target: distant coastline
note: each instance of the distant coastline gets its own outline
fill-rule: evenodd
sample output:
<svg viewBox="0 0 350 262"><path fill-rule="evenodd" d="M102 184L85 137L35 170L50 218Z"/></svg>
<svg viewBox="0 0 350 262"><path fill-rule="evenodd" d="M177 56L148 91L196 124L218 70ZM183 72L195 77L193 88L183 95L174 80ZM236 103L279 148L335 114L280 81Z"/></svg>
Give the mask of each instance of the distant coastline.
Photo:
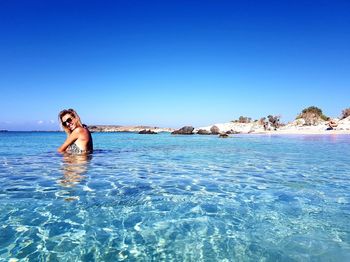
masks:
<svg viewBox="0 0 350 262"><path fill-rule="evenodd" d="M108 125L89 125L88 128L93 133L138 133L145 134L150 133L161 133L163 132L180 134L217 135L225 134L229 135L240 134L265 134L274 135L272 134L281 135L285 134L288 135L300 135L345 134L350 134L350 117L337 121L337 126L330 130L328 126L328 121L321 121L313 125L307 125L300 119L281 126L277 128L270 126L271 125L266 126L262 123L255 121L248 123L242 123L233 121L225 123L217 123L209 126L199 127L186 126L179 129L158 127L156 126L142 126L144 125L134 126ZM2 129L0 133L13 132L64 132L61 130L42 130L20 131L12 131ZM186 130L185 133L181 131Z"/></svg>
<svg viewBox="0 0 350 262"><path fill-rule="evenodd" d="M172 132L176 129L170 128L164 128L153 126L130 126L112 125L91 125L87 128L92 132L140 132L145 130L149 130L157 133L164 132Z"/></svg>
<svg viewBox="0 0 350 262"><path fill-rule="evenodd" d="M350 117L338 121L338 125L330 131L328 127L328 121L321 121L312 125L305 125L304 121L299 119L277 128L269 125L265 125L257 121L246 123L235 122L219 123L203 127L197 127L187 126L179 129L148 126L131 126L109 125L92 125L88 127L91 132L103 132L107 133L118 132L131 132L136 133L146 131L154 132L156 133L167 132L172 133L172 132L186 129L186 132L179 132L176 134L197 134L201 135L240 134L298 134L302 135L313 134L350 134Z"/></svg>
<svg viewBox="0 0 350 262"><path fill-rule="evenodd" d="M222 137L228 137L229 135L240 134L276 134L280 135L285 134L306 135L310 134L314 135L319 134L350 134L350 109L346 109L346 113L340 118L332 118L322 115L322 111L315 107L309 107L302 112L295 120L286 124L280 123L279 116L274 116L270 115L257 120L252 121L251 118L241 116L239 119L224 123L218 123L202 127L185 126L178 129L163 127L139 125L135 126L109 125L88 125L88 129L93 133L117 133L126 132L144 134L155 134L165 132L180 135L191 135L195 134L202 135L218 135ZM11 132L63 132L63 130L36 130L20 131L1 129L0 133Z"/></svg>

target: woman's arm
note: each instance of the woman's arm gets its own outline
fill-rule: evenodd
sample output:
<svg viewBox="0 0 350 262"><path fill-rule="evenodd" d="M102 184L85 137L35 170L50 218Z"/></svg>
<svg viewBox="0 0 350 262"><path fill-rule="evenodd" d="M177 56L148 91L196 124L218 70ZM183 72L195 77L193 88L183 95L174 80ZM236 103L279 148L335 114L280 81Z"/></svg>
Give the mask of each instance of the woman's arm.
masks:
<svg viewBox="0 0 350 262"><path fill-rule="evenodd" d="M56 150L61 153L65 152L69 145L73 144L79 137L80 133L81 133L80 128L76 128L67 138L65 142Z"/></svg>

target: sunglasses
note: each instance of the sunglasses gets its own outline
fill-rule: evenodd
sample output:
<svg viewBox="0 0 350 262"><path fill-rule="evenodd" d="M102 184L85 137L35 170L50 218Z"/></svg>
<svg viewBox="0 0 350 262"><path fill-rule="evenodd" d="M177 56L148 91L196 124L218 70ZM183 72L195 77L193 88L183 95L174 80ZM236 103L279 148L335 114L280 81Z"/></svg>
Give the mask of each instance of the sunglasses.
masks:
<svg viewBox="0 0 350 262"><path fill-rule="evenodd" d="M63 122L62 121L63 126L69 127L68 126L71 122L72 124L73 119L72 121L72 118L67 118L67 120Z"/></svg>

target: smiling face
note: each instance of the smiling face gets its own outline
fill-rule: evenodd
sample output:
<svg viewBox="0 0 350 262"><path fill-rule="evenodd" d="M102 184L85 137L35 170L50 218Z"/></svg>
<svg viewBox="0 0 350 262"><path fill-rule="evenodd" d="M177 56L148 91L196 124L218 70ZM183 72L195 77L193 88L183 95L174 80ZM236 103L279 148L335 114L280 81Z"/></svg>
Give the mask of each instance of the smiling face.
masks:
<svg viewBox="0 0 350 262"><path fill-rule="evenodd" d="M78 115L75 110L70 108L71 109L65 109L61 111L60 112L58 116L60 122L64 130L67 134L68 136L75 128L79 127L83 127L83 123L82 125L79 115Z"/></svg>
<svg viewBox="0 0 350 262"><path fill-rule="evenodd" d="M77 119L72 115L68 113L63 116L62 115L61 122L62 120L62 125L67 128L71 131L73 131L77 126Z"/></svg>

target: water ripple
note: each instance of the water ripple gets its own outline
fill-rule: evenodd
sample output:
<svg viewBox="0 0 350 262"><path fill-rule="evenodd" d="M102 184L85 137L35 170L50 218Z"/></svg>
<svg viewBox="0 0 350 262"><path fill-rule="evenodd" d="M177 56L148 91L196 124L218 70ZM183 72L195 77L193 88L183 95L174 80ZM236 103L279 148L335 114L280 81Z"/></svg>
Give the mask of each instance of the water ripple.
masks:
<svg viewBox="0 0 350 262"><path fill-rule="evenodd" d="M0 141L6 144L0 148L0 202L0 260L59 261L70 261L74 258L80 261L158 261L302 261L306 260L335 261L346 261L350 259L350 231L348 225L350 218L350 149L349 137L340 136L335 140L328 137L238 136L224 141L210 136L175 137L166 134L154 136L139 136L135 134L93 134L97 151L90 157L64 157L51 151L62 139L61 134L41 134L23 133ZM32 150L22 149L29 136ZM43 135L48 145L42 145Z"/></svg>

